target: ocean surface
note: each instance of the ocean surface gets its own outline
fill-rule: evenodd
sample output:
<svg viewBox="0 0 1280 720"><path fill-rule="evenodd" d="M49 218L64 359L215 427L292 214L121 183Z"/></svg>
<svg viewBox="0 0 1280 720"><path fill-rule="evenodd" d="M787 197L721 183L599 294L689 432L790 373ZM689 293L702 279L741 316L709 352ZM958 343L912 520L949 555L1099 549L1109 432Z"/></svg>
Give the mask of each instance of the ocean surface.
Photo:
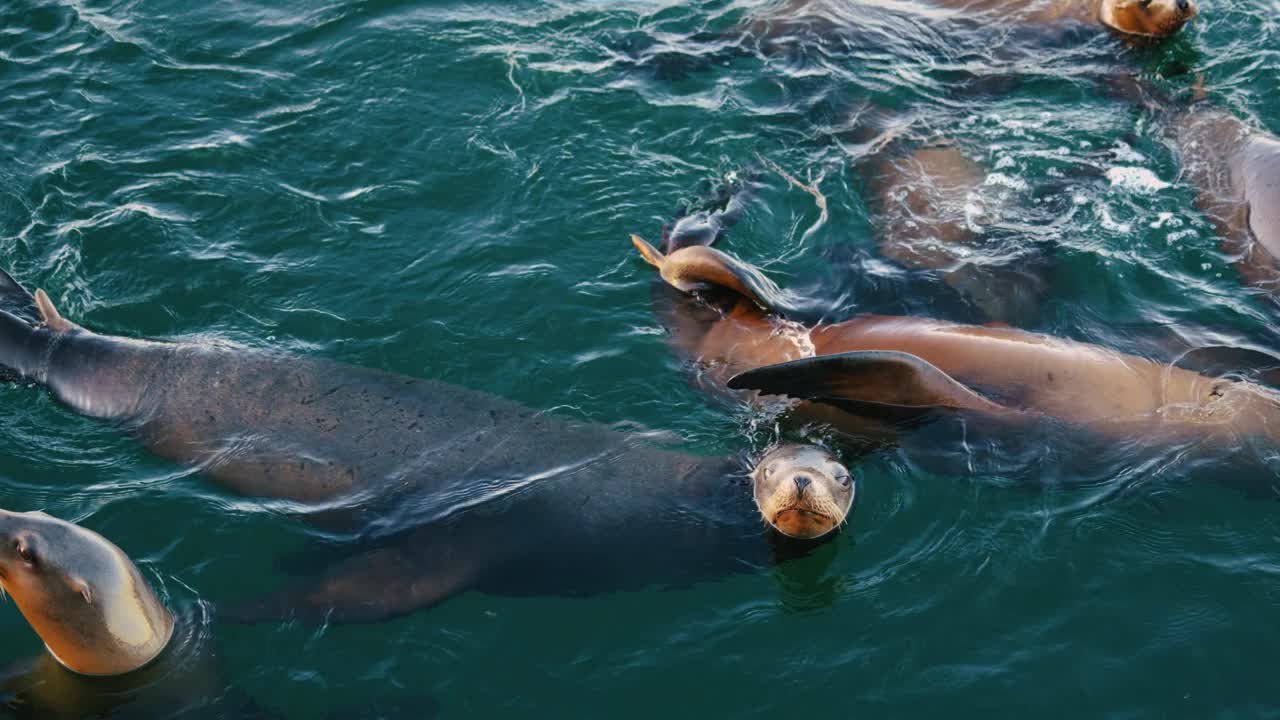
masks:
<svg viewBox="0 0 1280 720"><path fill-rule="evenodd" d="M45 287L67 317L97 331L153 338L243 343L456 383L569 417L684 439L689 453L756 455L781 438L769 410L706 396L669 346L651 305L652 269L637 259L627 233L658 240L663 226L733 183L750 185L744 215L718 246L759 267L829 321L874 311L984 323L982 311L929 272L900 266L880 255L877 234L891 231L870 202L865 163L886 143L952 143L988 172L979 194L1001 216L975 264L1041 268L1047 287L1016 324L1168 361L1191 344L1233 344L1280 349L1277 304L1243 285L1183 179L1157 110L1136 98L1128 77L1170 103L1202 85L1214 103L1263 128L1280 129L1280 5L1273 0L1203 0L1200 19L1171 41L1136 46L1086 27L1024 32L907 2L830 3L821 18L783 38L743 38L770 5L749 1L619 2L0 0L0 263L28 287ZM194 471L155 459L115 426L75 415L37 387L0 387L0 508L45 511L101 531L133 556L222 669L222 683L283 717L433 717L978 717L1251 718L1280 716L1280 504L1277 449L1250 442L1216 448L1097 438L1052 423L972 441L926 426L896 447L845 458L859 479L859 499L847 528L809 556L763 571L686 586L581 597L506 598L470 593L407 617L373 625L233 624L211 620L216 603L278 586L282 562L321 534L276 505L231 495ZM41 646L11 602L0 603L0 667L39 653ZM828 200L828 218L769 163L816 187Z"/></svg>

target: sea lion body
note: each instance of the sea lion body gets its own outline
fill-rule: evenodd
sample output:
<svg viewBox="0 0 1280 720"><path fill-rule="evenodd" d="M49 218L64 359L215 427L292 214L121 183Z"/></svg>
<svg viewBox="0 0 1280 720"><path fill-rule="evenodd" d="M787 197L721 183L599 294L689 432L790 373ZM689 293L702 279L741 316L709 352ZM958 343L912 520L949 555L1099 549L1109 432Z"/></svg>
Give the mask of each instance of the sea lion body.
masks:
<svg viewBox="0 0 1280 720"><path fill-rule="evenodd" d="M576 423L467 388L320 360L226 346L152 342L94 334L61 318L41 291L32 299L10 277L2 276L0 298L13 312L0 311L0 364L14 376L44 385L77 412L123 423L160 456L197 465L225 487L248 496L283 499L350 520L359 539L346 558L320 571L320 580L304 582L266 600L245 603L229 614L248 620L294 612L318 620L372 621L427 607L470 589L511 594L581 594L655 585L680 585L768 564L775 555L744 483L749 470L738 459L700 457L654 447L647 440L591 423Z"/></svg>
<svg viewBox="0 0 1280 720"><path fill-rule="evenodd" d="M1273 291L1280 290L1280 183L1280 140L1254 129L1238 118L1224 111L1194 109L1175 115L1170 124L1173 143L1181 159L1186 180L1197 189L1196 205L1208 215L1221 237L1224 251L1238 258L1236 265L1246 283Z"/></svg>
<svg viewBox="0 0 1280 720"><path fill-rule="evenodd" d="M1131 36L1162 37L1176 33L1199 12L1191 0L1020 0L930 0L922 11L945 19L968 18L999 26L1050 27L1071 23L1085 24ZM839 32L855 24L848 14L849 3L827 0L786 0L751 18L746 29L757 38L772 40L802 30L828 33Z"/></svg>
<svg viewBox="0 0 1280 720"><path fill-rule="evenodd" d="M766 311L767 301L736 293L718 313L680 327L672 340L703 365L715 380L729 387L736 376L761 368L811 358L837 357L849 353L898 353L921 360L959 385L937 398L940 406L1015 419L1020 415L1048 417L1104 433L1144 433L1183 436L1243 433L1280 441L1280 403L1275 393L1250 382L1214 378L1089 344L997 326L974 326L916 317L863 316L845 322L807 327ZM662 267L663 274L695 278L717 251L706 247L688 268ZM887 406L901 402L884 394L888 389L872 384L858 391L865 394L855 399ZM684 264L680 251L659 259L666 265Z"/></svg>
<svg viewBox="0 0 1280 720"><path fill-rule="evenodd" d="M1048 285L1038 250L1011 252L1010 247L987 234L988 227L997 222L1009 200L987 187L987 170L947 141L903 151L888 147L866 165L865 174L869 192L868 205L875 215L880 254L909 269L932 271L978 310L986 320L1015 324L1030 322Z"/></svg>

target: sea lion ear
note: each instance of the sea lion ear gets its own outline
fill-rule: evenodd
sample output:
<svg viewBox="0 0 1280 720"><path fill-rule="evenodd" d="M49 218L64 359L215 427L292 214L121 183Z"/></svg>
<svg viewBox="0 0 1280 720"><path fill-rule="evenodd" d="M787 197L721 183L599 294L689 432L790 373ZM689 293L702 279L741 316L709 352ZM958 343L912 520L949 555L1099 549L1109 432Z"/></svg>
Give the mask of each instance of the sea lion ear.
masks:
<svg viewBox="0 0 1280 720"><path fill-rule="evenodd" d="M78 593L82 597L86 604L92 604L93 598L92 590L87 582L80 578L72 576L67 577L68 584L74 592Z"/></svg>
<svg viewBox="0 0 1280 720"><path fill-rule="evenodd" d="M764 393L819 401L852 409L863 415L875 412L877 408L890 419L901 416L904 409L913 414L934 409L958 409L1003 412L1009 410L983 397L926 361L906 352L860 351L800 359L747 371L730 379L727 386L733 389L755 389Z"/></svg>
<svg viewBox="0 0 1280 720"><path fill-rule="evenodd" d="M74 329L75 325L63 318L43 289L37 289L34 296L37 308L44 326L55 332L64 332Z"/></svg>

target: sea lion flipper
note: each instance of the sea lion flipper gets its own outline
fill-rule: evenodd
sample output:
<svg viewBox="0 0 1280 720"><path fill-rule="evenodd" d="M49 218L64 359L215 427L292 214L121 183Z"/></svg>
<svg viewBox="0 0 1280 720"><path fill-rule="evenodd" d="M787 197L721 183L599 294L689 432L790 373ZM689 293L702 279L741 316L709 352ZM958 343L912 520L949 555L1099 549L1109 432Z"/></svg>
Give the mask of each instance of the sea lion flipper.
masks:
<svg viewBox="0 0 1280 720"><path fill-rule="evenodd" d="M631 234L630 238L636 248L644 260L649 264L661 270L665 261L665 255L656 248L635 234Z"/></svg>
<svg viewBox="0 0 1280 720"><path fill-rule="evenodd" d="M74 324L62 317L50 298L43 289L36 289L34 297L34 301L42 322L44 326L55 332L65 332L76 328Z"/></svg>
<svg viewBox="0 0 1280 720"><path fill-rule="evenodd" d="M781 395L836 404L856 403L860 412L865 412L870 405L924 410L938 408L1003 412L1009 410L983 397L926 361L909 353L882 351L859 351L805 358L755 369L737 375L729 380L728 387L735 389L754 389L766 394Z"/></svg>
<svg viewBox="0 0 1280 720"><path fill-rule="evenodd" d="M1213 377L1229 375L1240 375L1280 390L1280 357L1267 352L1240 347L1226 346L1205 346L1187 350L1172 363L1173 367L1186 370Z"/></svg>
<svg viewBox="0 0 1280 720"><path fill-rule="evenodd" d="M0 268L0 309L33 325L38 324L40 315L36 305L35 298L8 273Z"/></svg>
<svg viewBox="0 0 1280 720"><path fill-rule="evenodd" d="M232 622L254 623L292 617L309 624L360 623L380 622L433 606L459 592L466 584L468 577L466 564L438 562L428 565L408 545L401 547L386 547L361 553L333 566L320 577L257 599L231 603L219 608L219 616Z"/></svg>
<svg viewBox="0 0 1280 720"><path fill-rule="evenodd" d="M686 293L691 293L716 288L738 294L765 310L785 316L795 315L800 310L775 283L754 267L711 247L699 245L683 247L666 255L633 233L631 240L645 261L658 269L663 280L673 287Z"/></svg>

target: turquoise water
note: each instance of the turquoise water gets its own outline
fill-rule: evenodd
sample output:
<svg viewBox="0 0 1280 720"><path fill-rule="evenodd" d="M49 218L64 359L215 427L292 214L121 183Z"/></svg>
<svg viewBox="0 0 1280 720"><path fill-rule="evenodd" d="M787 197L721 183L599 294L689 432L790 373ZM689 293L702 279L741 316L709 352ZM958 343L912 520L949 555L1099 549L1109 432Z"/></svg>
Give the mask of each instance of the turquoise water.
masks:
<svg viewBox="0 0 1280 720"><path fill-rule="evenodd" d="M626 233L658 238L662 225L733 173L752 177L764 158L816 183L830 201L830 220L819 228L813 200L766 170L723 248L757 265L833 319L868 310L978 320L977 313L928 274L907 272L879 259L861 166L875 134L896 126L907 143L946 137L1001 178L982 187L1005 215L990 255L998 263L1029 249L1048 259L1049 289L1025 326L1166 359L1178 340L1275 346L1275 306L1242 288L1160 136L1161 116L1134 105L1098 78L1129 74L1173 94L1201 73L1218 103L1264 127L1280 128L1280 5L1204 0L1201 19L1177 40L1130 48L1104 33L1016 34L882 4L840 8L847 35L801 34L781 48L738 50L736 29L763 6L752 2L622 3L0 1L0 240L6 268L27 285L47 288L66 316L99 331L171 339L222 339L454 382L580 419L682 435L703 454L757 451L777 439L761 411L707 399L668 349L650 307L651 271L634 257ZM682 588L579 598L498 598L471 593L409 617L371 626L201 625L201 637L219 658L225 682L287 717L316 717L346 704L404 709L402 717L586 716L755 717L831 712L901 717L1020 715L1148 717L1280 716L1274 612L1280 607L1280 534L1271 449L1246 446L1212 451L1092 441L1049 425L1019 437L960 444L931 434L859 459L860 500L847 531L809 557L771 570ZM36 388L0 388L0 506L72 518L114 539L189 617L205 604L275 586L278 560L317 532L264 504L227 495L193 472L158 461L112 427L74 415ZM0 666L37 653L40 645L11 604L0 605ZM1113 168L1149 170L1145 183L1111 182Z"/></svg>

